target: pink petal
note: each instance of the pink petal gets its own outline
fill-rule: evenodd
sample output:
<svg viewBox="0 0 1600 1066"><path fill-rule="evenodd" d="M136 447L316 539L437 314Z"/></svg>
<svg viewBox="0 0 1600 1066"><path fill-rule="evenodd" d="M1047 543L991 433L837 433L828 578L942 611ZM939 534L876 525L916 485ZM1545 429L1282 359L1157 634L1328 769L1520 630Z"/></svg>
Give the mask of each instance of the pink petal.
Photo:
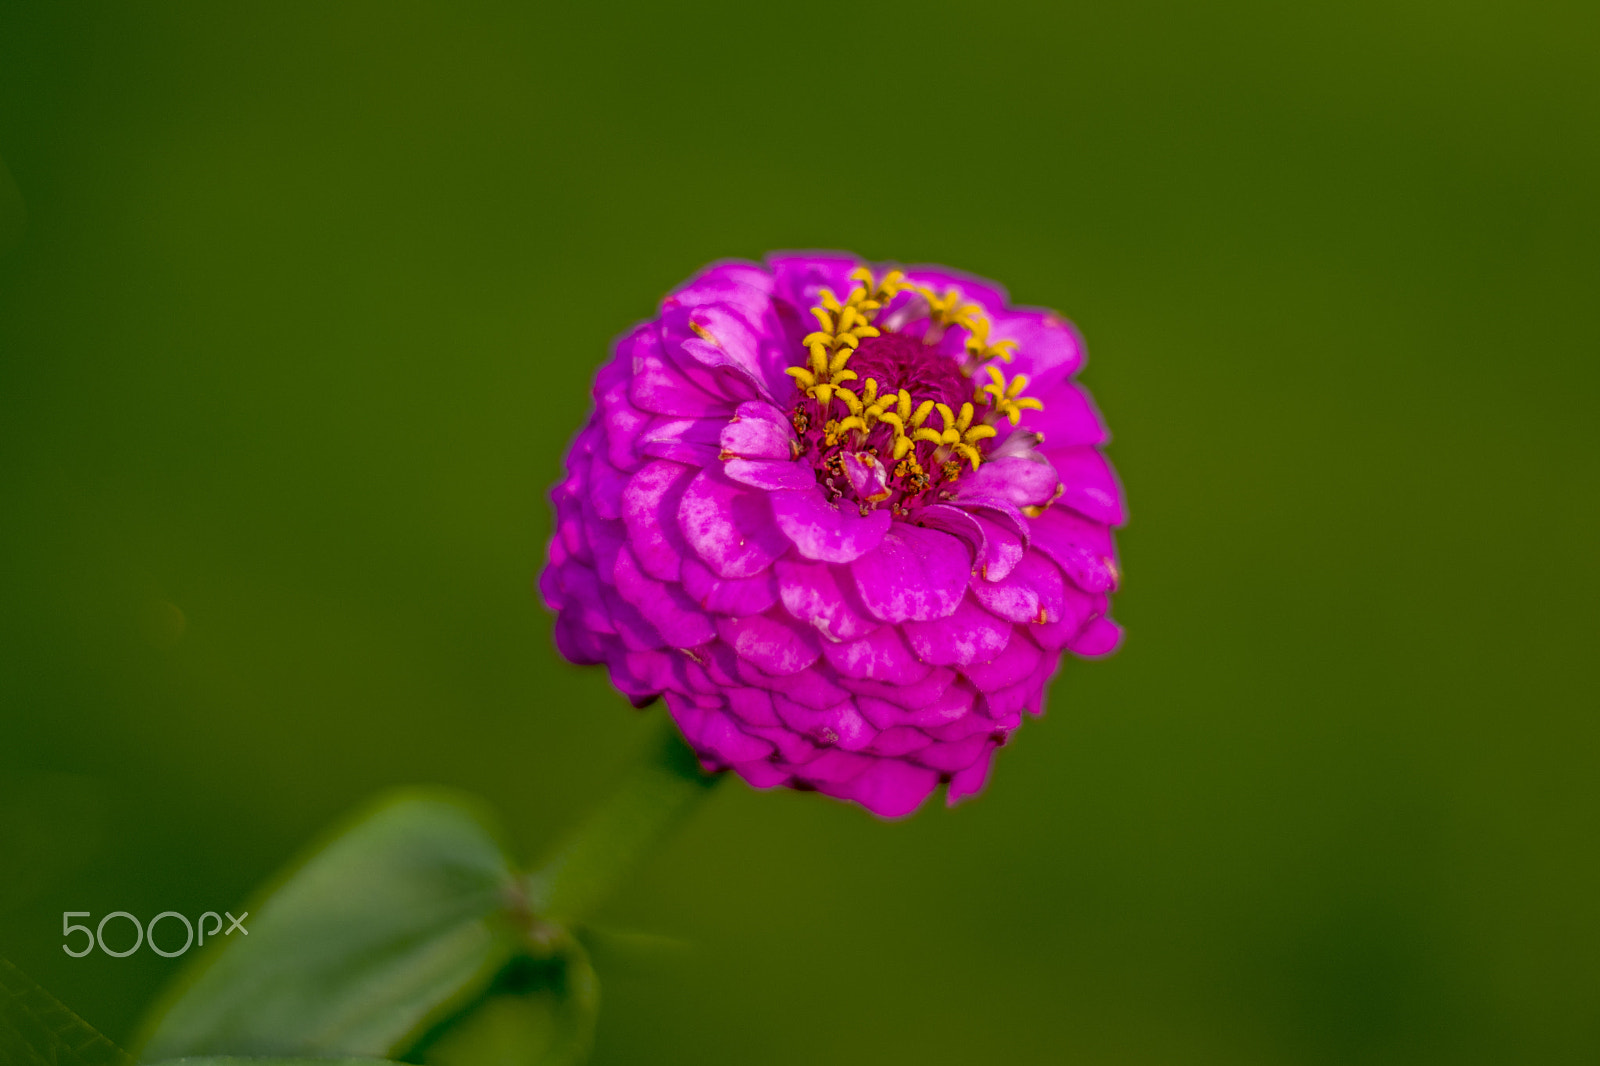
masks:
<svg viewBox="0 0 1600 1066"><path fill-rule="evenodd" d="M927 706L942 698L958 677L953 670L943 667L928 668L918 663L927 672L914 681L899 683L841 677L838 684L861 697L864 708L867 701L878 701L895 709L895 717L889 720L871 719L881 728L900 721L907 709Z"/></svg>
<svg viewBox="0 0 1600 1066"><path fill-rule="evenodd" d="M716 624L718 632L740 657L769 674L780 675L792 674L804 669L816 661L820 653L816 639L809 630L767 615L740 618L718 617Z"/></svg>
<svg viewBox="0 0 1600 1066"><path fill-rule="evenodd" d="M1027 394L1043 395L1052 391L1081 369L1085 361L1085 346L1075 327L1052 311L1017 307L992 316L993 326L990 336L995 339L1012 339L1018 342L1014 359L1008 370L1010 374L1023 373L1030 377Z"/></svg>
<svg viewBox="0 0 1600 1066"><path fill-rule="evenodd" d="M872 742L869 751L874 754L893 757L902 756L921 749L930 743L930 738L918 729L904 725L893 725L879 733Z"/></svg>
<svg viewBox="0 0 1600 1066"><path fill-rule="evenodd" d="M732 765L733 770L752 787L758 789L770 789L786 783L792 778L790 772L768 760L762 759Z"/></svg>
<svg viewBox="0 0 1600 1066"><path fill-rule="evenodd" d="M1020 623L1044 623L1061 619L1065 611L1065 587L1061 573L1050 561L1037 551L1030 551L1003 580L991 582L976 578L970 586L978 600L986 609L1007 620Z"/></svg>
<svg viewBox="0 0 1600 1066"><path fill-rule="evenodd" d="M991 692L1016 683L1028 677L1039 665L1043 653L1036 645L1018 633L1008 644L1005 650L992 662L972 665L963 669L963 673L980 691Z"/></svg>
<svg viewBox="0 0 1600 1066"><path fill-rule="evenodd" d="M641 432L652 419L652 414L636 409L628 399L629 381L628 368L621 363L614 361L607 364L597 373L594 394L598 412L597 422L603 429L606 440L606 454L610 464L621 470L631 470L637 467L640 458L636 448Z"/></svg>
<svg viewBox="0 0 1600 1066"><path fill-rule="evenodd" d="M797 777L829 794L838 795L836 790L864 773L880 760L834 748L828 748L797 771Z"/></svg>
<svg viewBox="0 0 1600 1066"><path fill-rule="evenodd" d="M905 269L907 277L917 283L934 289L941 297L951 288L958 290L966 301L979 303L987 316L1002 312L1007 306L1008 296L1003 286L996 282L968 273L937 265L915 265Z"/></svg>
<svg viewBox="0 0 1600 1066"><path fill-rule="evenodd" d="M590 464L587 493L582 501L603 519L613 520L621 518L622 493L629 479L629 474L614 467L601 455L592 455Z"/></svg>
<svg viewBox="0 0 1600 1066"><path fill-rule="evenodd" d="M859 498L874 503L890 496L887 479L889 471L874 457L865 453L848 453L843 456L842 463L847 479Z"/></svg>
<svg viewBox="0 0 1600 1066"><path fill-rule="evenodd" d="M790 491L803 490L817 487L815 469L808 463L787 459L779 461L734 458L726 461L723 467L725 473L733 480L749 486L769 491L786 490Z"/></svg>
<svg viewBox="0 0 1600 1066"><path fill-rule="evenodd" d="M959 604L971 575L972 553L960 539L946 532L897 523L874 549L852 562L851 568L863 600L871 612L885 622L924 621L947 617Z"/></svg>
<svg viewBox="0 0 1600 1066"><path fill-rule="evenodd" d="M1026 394L1039 398L1043 404L1043 410L1025 410L1020 422L1020 429L1039 433L1043 439L1041 446L1048 449L1065 447L1103 444L1109 440L1109 434L1099 413L1085 389L1076 383L1065 381L1047 395L1042 395L1030 387Z"/></svg>
<svg viewBox="0 0 1600 1066"><path fill-rule="evenodd" d="M834 565L789 557L778 561L774 566L781 596L786 609L797 619L813 626L831 642L853 641L869 633L880 624L869 615L860 600L847 569Z"/></svg>
<svg viewBox="0 0 1600 1066"><path fill-rule="evenodd" d="M772 564L787 548L787 543L772 521L766 495L728 480L720 470L706 469L696 476L684 493L678 514L680 528L690 546L720 576L726 578L750 578Z"/></svg>
<svg viewBox="0 0 1600 1066"><path fill-rule="evenodd" d="M1051 507L1033 521L1034 542L1038 549L1052 558L1079 588L1091 593L1112 590L1118 583L1120 574L1116 562L1115 548L1110 531L1103 525L1089 520L1064 507Z"/></svg>
<svg viewBox="0 0 1600 1066"><path fill-rule="evenodd" d="M629 480L622 493L622 516L627 528L631 545L642 568L651 575L663 581L675 581L680 577L682 559L689 552L676 520L683 493L697 472L692 466L656 459L640 468Z"/></svg>
<svg viewBox="0 0 1600 1066"><path fill-rule="evenodd" d="M823 786L820 790L840 798L853 800L882 818L901 818L914 813L938 785L938 772L896 759L875 759L867 769L842 786Z"/></svg>
<svg viewBox="0 0 1600 1066"><path fill-rule="evenodd" d="M1006 576L1021 558L1025 550L1025 542L1011 529L967 509L947 504L934 504L916 511L918 523L959 536L974 549L979 575L991 580L998 580Z"/></svg>
<svg viewBox="0 0 1600 1066"><path fill-rule="evenodd" d="M640 433L638 448L641 455L651 458L670 460L698 467L708 466L716 461L721 422L715 418L672 418L657 415Z"/></svg>
<svg viewBox="0 0 1600 1066"><path fill-rule="evenodd" d="M1120 645L1123 637L1122 627L1106 616L1093 620L1076 639L1069 645L1069 649L1076 655L1087 658L1097 658L1107 656L1116 651Z"/></svg>
<svg viewBox="0 0 1600 1066"><path fill-rule="evenodd" d="M679 584L658 581L644 574L635 559L634 553L624 546L618 555L614 574L619 595L635 607L658 630L670 646L681 648L691 648L708 642L717 636L711 618L694 603Z"/></svg>
<svg viewBox="0 0 1600 1066"><path fill-rule="evenodd" d="M710 711L700 720L699 727L693 735L684 732L694 748L708 750L724 763L731 764L766 758L775 751L772 744L743 732L726 712ZM669 700L669 708L673 701Z"/></svg>
<svg viewBox="0 0 1600 1066"><path fill-rule="evenodd" d="M787 674L768 673L747 660L739 657L736 670L740 681L811 707L826 707L847 698L850 694L833 681L838 676L821 663Z"/></svg>
<svg viewBox="0 0 1600 1066"><path fill-rule="evenodd" d="M985 462L977 471L966 474L957 483L955 498L958 504L968 498L980 499L991 498L1003 500L1018 508L1044 505L1056 496L1061 480L1052 466L1041 456L1034 458L1006 457Z"/></svg>
<svg viewBox="0 0 1600 1066"><path fill-rule="evenodd" d="M1053 651L1065 648L1073 642L1089 622L1105 613L1108 606L1108 597L1103 593L1094 594L1086 593L1069 583L1065 586L1064 607L1061 619L1044 624L1029 625L1029 634L1042 647Z"/></svg>
<svg viewBox="0 0 1600 1066"><path fill-rule="evenodd" d="M780 718L789 728L807 735L816 743L823 746L836 746L848 751L859 751L870 746L878 732L858 711L852 700L844 700L822 709L810 707L779 697L775 702L775 708Z"/></svg>
<svg viewBox="0 0 1600 1066"><path fill-rule="evenodd" d="M985 787L992 764L995 745L990 744L973 763L953 775L947 787L946 795L947 805L952 807L965 798L979 794Z"/></svg>
<svg viewBox="0 0 1600 1066"><path fill-rule="evenodd" d="M1004 650L1011 635L1012 625L983 610L969 595L949 617L935 622L909 622L904 624L903 629L912 649L922 661L930 664L966 666L975 662L989 662Z"/></svg>
<svg viewBox="0 0 1600 1066"><path fill-rule="evenodd" d="M980 733L960 739L940 741L927 746L916 753L915 762L941 772L952 774L964 769L980 758L993 744L986 723Z"/></svg>
<svg viewBox="0 0 1600 1066"><path fill-rule="evenodd" d="M887 510L876 510L863 518L854 505L835 506L828 503L813 476L811 485L792 492L773 493L770 504L778 527L808 559L845 564L854 561L878 546L890 528L891 516Z"/></svg>
<svg viewBox="0 0 1600 1066"><path fill-rule="evenodd" d="M740 405L733 419L720 429L719 442L723 458L763 459L788 461L795 458L795 438L793 428L782 411L770 404L757 402L749 402Z"/></svg>
<svg viewBox="0 0 1600 1066"><path fill-rule="evenodd" d="M773 707L771 694L759 688L754 687L732 688L727 692L729 711L744 725L766 727L777 726L781 724Z"/></svg>
<svg viewBox="0 0 1600 1066"><path fill-rule="evenodd" d="M720 578L696 558L691 556L682 560L681 579L685 590L703 609L714 613L740 616L763 613L778 601L777 575L770 568L751 578Z"/></svg>
<svg viewBox="0 0 1600 1066"><path fill-rule="evenodd" d="M678 305L691 307L719 303L734 305L749 315L759 315L767 306L773 287L773 277L760 264L741 260L727 260L710 266L670 293L662 302L663 308Z"/></svg>
<svg viewBox="0 0 1600 1066"><path fill-rule="evenodd" d="M1125 520L1121 489L1115 475L1103 454L1093 447L1050 449L1046 451L1065 488L1055 505L1069 507L1087 518L1113 526L1120 526Z"/></svg>
<svg viewBox="0 0 1600 1066"><path fill-rule="evenodd" d="M629 389L629 398L636 409L683 418L716 417L725 422L741 400L757 398L752 394L730 396L723 393L708 371L687 371L666 353L658 327L654 322L639 327L618 343L618 358L629 359L633 373Z"/></svg>
<svg viewBox="0 0 1600 1066"><path fill-rule="evenodd" d="M820 304L820 291L827 287L841 300L846 299L855 283L849 279L849 274L862 264L860 259L847 253L775 253L766 258L774 277L773 293L776 297L787 302L804 316L805 329L816 328L808 310Z"/></svg>
<svg viewBox="0 0 1600 1066"><path fill-rule="evenodd" d="M881 627L860 639L846 643L823 643L822 653L832 667L847 678L887 682L899 685L908 685L925 678L930 667L918 661L901 636L892 627Z"/></svg>

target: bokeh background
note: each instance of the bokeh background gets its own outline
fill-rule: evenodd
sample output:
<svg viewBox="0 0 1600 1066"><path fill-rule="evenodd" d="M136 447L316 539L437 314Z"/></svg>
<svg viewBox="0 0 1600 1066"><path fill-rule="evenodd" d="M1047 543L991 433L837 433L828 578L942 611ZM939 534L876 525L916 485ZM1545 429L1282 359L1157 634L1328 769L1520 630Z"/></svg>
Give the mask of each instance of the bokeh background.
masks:
<svg viewBox="0 0 1600 1066"><path fill-rule="evenodd" d="M595 1063L1591 1063L1600 1058L1600 732L1596 716L1600 37L1592 4L932 3L909 5L313 3L3 5L0 23L0 952L119 1040L179 960L64 956L61 911L196 912L236 905L326 824L386 785L443 782L489 798L530 859L615 783L653 730L594 674L561 664L531 586L549 524L544 496L610 341L702 263L784 247L846 247L872 258L944 262L1003 280L1018 300L1062 309L1089 338L1089 384L1110 420L1133 517L1123 537L1125 650L1108 662L1066 664L1046 719L1026 725L981 801L890 825L820 797L726 786L605 911L606 923L681 937L693 950L608 972Z"/></svg>

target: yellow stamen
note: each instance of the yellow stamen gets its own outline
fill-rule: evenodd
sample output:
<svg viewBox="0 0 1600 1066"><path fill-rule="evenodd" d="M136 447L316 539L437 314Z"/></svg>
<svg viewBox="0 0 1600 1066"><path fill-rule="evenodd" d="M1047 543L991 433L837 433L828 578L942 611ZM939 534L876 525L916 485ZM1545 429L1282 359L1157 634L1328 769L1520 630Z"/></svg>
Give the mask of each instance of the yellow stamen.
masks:
<svg viewBox="0 0 1600 1066"><path fill-rule="evenodd" d="M958 467L949 457L958 456L976 470L983 460L980 443L999 434L994 424L1002 416L1017 426L1024 411L1043 409L1039 400L1021 395L1028 378L1020 374L1008 381L992 362L1010 362L1017 343L1010 340L990 341L991 324L979 304L964 302L958 290L949 288L943 295L911 281L896 269L877 279L865 265L849 273L854 285L843 301L830 289L819 290L819 306L810 309L820 328L802 338L808 353L807 366L785 369L805 395L815 399L825 411L835 398L841 400L850 413L844 419L825 423L825 441L832 447L847 432L859 433L861 442L879 422L893 430L891 446L896 476L913 480L912 492L927 488L929 480L913 455L917 443L930 443L940 450L933 456L946 478L953 478ZM975 389L974 402L962 402L959 411L933 400L917 401L906 388L879 395L877 381L869 378L858 391L844 385L859 378L847 365L863 339L882 336L873 321L898 293L915 291L928 305L930 345L952 325L967 329L965 375L983 366L991 381ZM940 417L940 429L925 424L936 410ZM690 324L697 334L716 343L699 325ZM983 418L977 418L978 402L986 408Z"/></svg>

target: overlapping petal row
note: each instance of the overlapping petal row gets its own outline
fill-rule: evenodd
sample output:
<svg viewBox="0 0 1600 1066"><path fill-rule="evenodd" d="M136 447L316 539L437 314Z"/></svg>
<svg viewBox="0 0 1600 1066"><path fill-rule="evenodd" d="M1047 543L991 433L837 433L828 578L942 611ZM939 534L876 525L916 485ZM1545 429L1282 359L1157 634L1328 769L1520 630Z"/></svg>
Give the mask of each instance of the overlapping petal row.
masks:
<svg viewBox="0 0 1600 1066"><path fill-rule="evenodd" d="M566 478L552 491L557 523L539 588L556 615L555 638L562 655L577 663L605 664L616 687L640 706L660 697L705 766L732 769L754 786L812 789L852 801L886 818L910 814L942 782L952 803L983 788L994 752L1020 726L1022 712L1042 713L1046 688L1065 651L1095 657L1114 650L1121 632L1106 613L1119 574L1111 530L1124 519L1120 489L1100 449L1108 433L1087 394L1073 380L1085 357L1077 331L1052 312L1008 307L1003 291L989 283L940 269L909 269L905 277L928 292L951 292L982 311L982 344L1000 344L1038 402L986 441L976 470L955 462L948 479L923 495L840 492L822 462L793 368L806 366L811 309L852 290L859 259L811 254L714 266L665 299L659 315L623 337L595 380L595 411L570 448ZM948 372L978 344L964 325L928 329L929 303L908 292L886 306L879 321L917 338L927 380L965 380Z"/></svg>

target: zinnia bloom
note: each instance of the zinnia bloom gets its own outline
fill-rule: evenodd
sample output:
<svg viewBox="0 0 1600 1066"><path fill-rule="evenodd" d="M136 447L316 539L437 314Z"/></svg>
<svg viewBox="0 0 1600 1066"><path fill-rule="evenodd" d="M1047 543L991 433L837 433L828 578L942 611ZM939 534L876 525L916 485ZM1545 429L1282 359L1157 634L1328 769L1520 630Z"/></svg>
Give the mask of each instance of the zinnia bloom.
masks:
<svg viewBox="0 0 1600 1066"><path fill-rule="evenodd" d="M707 769L732 769L753 786L820 790L891 818L911 813L942 782L952 803L983 788L994 752L1020 726L1023 709L1038 715L1064 651L1095 657L1114 651L1121 633L1106 611L1119 575L1111 529L1124 520L1120 489L1100 448L1108 435L1089 397L1072 379L1085 360L1076 329L1051 311L1011 307L998 285L940 268L875 271L848 255L788 255L712 266L663 300L659 315L621 338L594 382L595 409L570 448L566 477L552 492L557 521L539 588L558 617L553 632L560 652L573 663L606 664L613 684L640 707L660 697Z"/></svg>

